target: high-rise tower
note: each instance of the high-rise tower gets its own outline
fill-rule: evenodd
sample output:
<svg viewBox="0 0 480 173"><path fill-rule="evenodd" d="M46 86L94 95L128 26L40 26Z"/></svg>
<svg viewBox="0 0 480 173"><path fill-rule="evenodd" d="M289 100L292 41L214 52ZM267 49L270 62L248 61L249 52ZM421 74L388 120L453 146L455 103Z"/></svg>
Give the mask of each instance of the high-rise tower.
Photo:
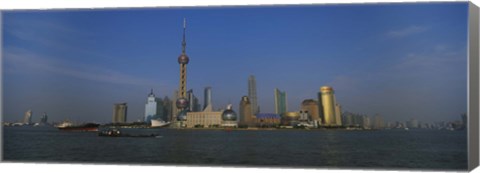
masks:
<svg viewBox="0 0 480 173"><path fill-rule="evenodd" d="M31 124L32 122L32 116L33 114L31 110L27 110L29 111L25 112L24 117L23 123L26 124Z"/></svg>
<svg viewBox="0 0 480 173"><path fill-rule="evenodd" d="M334 91L332 87L326 86L324 86L320 88L321 96L321 100L323 108L324 121L324 125L331 126L336 126L335 102L334 95Z"/></svg>
<svg viewBox="0 0 480 173"><path fill-rule="evenodd" d="M253 121L253 116L251 106L251 104L248 97L247 96L243 96L241 99L239 109L240 117L240 123L243 125L251 125Z"/></svg>
<svg viewBox="0 0 480 173"><path fill-rule="evenodd" d="M287 97L286 92L283 92L281 91L277 88L276 87L274 91L275 113L280 115L286 112L287 112Z"/></svg>
<svg viewBox="0 0 480 173"><path fill-rule="evenodd" d="M250 99L252 112L254 115L258 113L259 113L259 106L257 104L256 84L256 81L254 76L252 75L250 75L248 79L248 98Z"/></svg>
<svg viewBox="0 0 480 173"><path fill-rule="evenodd" d="M187 69L187 65L189 61L189 58L186 53L186 42L185 38L186 24L186 19L184 19L183 28L182 52L178 58L178 62L180 65L180 78L179 83L178 98L176 101L176 106L178 110L177 120L180 121L185 121L187 117L186 118L186 113L188 110L189 101L187 100L186 91L186 79L187 75L186 71Z"/></svg>
<svg viewBox="0 0 480 173"><path fill-rule="evenodd" d="M206 87L204 90L204 105L203 110L205 110L208 106L212 106L212 100L211 102L212 97L211 92L212 92L211 88L212 89L211 87Z"/></svg>

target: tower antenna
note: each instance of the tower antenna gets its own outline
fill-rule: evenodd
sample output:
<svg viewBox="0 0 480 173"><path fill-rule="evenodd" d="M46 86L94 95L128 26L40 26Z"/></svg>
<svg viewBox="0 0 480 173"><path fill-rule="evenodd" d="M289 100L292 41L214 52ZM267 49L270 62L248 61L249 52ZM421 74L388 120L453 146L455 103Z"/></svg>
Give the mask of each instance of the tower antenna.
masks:
<svg viewBox="0 0 480 173"><path fill-rule="evenodd" d="M185 54L186 48L185 31L186 33L186 18L184 18L183 27L183 33L182 48L182 54Z"/></svg>

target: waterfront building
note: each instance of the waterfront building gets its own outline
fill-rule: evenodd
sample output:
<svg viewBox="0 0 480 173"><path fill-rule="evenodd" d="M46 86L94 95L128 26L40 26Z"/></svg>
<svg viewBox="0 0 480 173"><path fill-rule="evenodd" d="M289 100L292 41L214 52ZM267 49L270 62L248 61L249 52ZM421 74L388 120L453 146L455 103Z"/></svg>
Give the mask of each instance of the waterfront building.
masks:
<svg viewBox="0 0 480 173"><path fill-rule="evenodd" d="M321 124L325 124L324 107L323 109L322 98L322 93L320 92L317 93L318 102L318 106L319 118L321 119L320 123L321 121Z"/></svg>
<svg viewBox="0 0 480 173"><path fill-rule="evenodd" d="M272 113L259 113L255 115L256 117L254 121L257 126L262 127L275 127L279 125L281 120L281 119L280 115Z"/></svg>
<svg viewBox="0 0 480 173"><path fill-rule="evenodd" d="M125 123L127 120L127 103L116 103L115 105L114 103L113 114L113 123Z"/></svg>
<svg viewBox="0 0 480 173"><path fill-rule="evenodd" d="M44 112L41 118L40 123L43 124L47 124L48 120L48 117L46 112Z"/></svg>
<svg viewBox="0 0 480 173"><path fill-rule="evenodd" d="M184 18L182 48L182 52L180 56L178 58L178 62L180 66L180 75L179 84L178 97L176 101L176 105L178 114L177 113L176 121L184 122L187 118L187 114L189 107L189 102L187 99L186 91L187 83L187 65L189 62L189 58L186 53L186 40L185 36L186 26L186 21ZM184 126L181 122L176 126Z"/></svg>
<svg viewBox="0 0 480 173"><path fill-rule="evenodd" d="M241 99L239 108L239 112L240 116L239 115L240 123L240 124L244 125L251 126L255 117L254 116L252 112L251 105L251 103L248 97L247 96L243 96Z"/></svg>
<svg viewBox="0 0 480 173"><path fill-rule="evenodd" d="M279 124L286 126L294 126L299 123L300 119L300 112L285 112L281 114L281 123Z"/></svg>
<svg viewBox="0 0 480 173"><path fill-rule="evenodd" d="M259 108L257 100L256 83L255 77L252 75L250 75L248 79L248 98L250 99L251 105L252 113L255 114L259 113Z"/></svg>
<svg viewBox="0 0 480 173"><path fill-rule="evenodd" d="M230 103L227 107L227 109L222 112L222 122L221 126L224 127L238 127L237 116L237 114L233 111L232 106Z"/></svg>
<svg viewBox="0 0 480 173"><path fill-rule="evenodd" d="M208 107L213 110L212 103L212 88L210 87L206 87L204 90L204 105L202 110L204 110Z"/></svg>
<svg viewBox="0 0 480 173"><path fill-rule="evenodd" d="M320 121L319 106L318 102L316 100L310 99L305 99L301 104L301 110L306 111L306 113L310 115L312 121Z"/></svg>
<svg viewBox="0 0 480 173"><path fill-rule="evenodd" d="M343 119L343 125L347 127L353 127L355 123L354 122L354 114L349 112L345 112L343 115L342 121Z"/></svg>
<svg viewBox="0 0 480 173"><path fill-rule="evenodd" d="M370 129L371 127L371 121L369 116L365 115L363 115L362 118L362 127L365 129Z"/></svg>
<svg viewBox="0 0 480 173"><path fill-rule="evenodd" d="M176 119L178 112L179 112L177 107L176 105L176 101L179 97L178 96L178 90L175 90L173 93L171 109L172 109L172 114L170 116L171 121L176 121Z"/></svg>
<svg viewBox="0 0 480 173"><path fill-rule="evenodd" d="M414 118L410 119L409 122L408 120L406 124L408 128L418 128L419 123L418 120L417 120Z"/></svg>
<svg viewBox="0 0 480 173"><path fill-rule="evenodd" d="M170 100L168 96L165 96L163 100L163 118L161 118L165 121L172 121L172 110L173 112L172 108L173 104L172 105L172 100Z"/></svg>
<svg viewBox="0 0 480 173"><path fill-rule="evenodd" d="M216 111L204 111L200 112L187 112L187 117L188 117L185 122L186 127L189 128L193 128L206 127L204 128L211 127L219 127L222 123L222 113L224 112Z"/></svg>
<svg viewBox="0 0 480 173"><path fill-rule="evenodd" d="M337 126L342 126L342 122L341 115L342 113L340 104L336 103L335 106L335 121Z"/></svg>
<svg viewBox="0 0 480 173"><path fill-rule="evenodd" d="M195 112L200 111L200 108L198 99L194 94L192 89L191 88L188 92L187 90L187 96L189 103L189 110Z"/></svg>
<svg viewBox="0 0 480 173"><path fill-rule="evenodd" d="M274 97L275 109L275 113L280 115L286 112L287 112L287 97L286 92L283 92L281 91L277 88L275 88L274 91Z"/></svg>
<svg viewBox="0 0 480 173"><path fill-rule="evenodd" d="M381 129L385 128L385 123L382 116L378 114L377 113L374 117L373 121L373 125L372 128L375 129Z"/></svg>
<svg viewBox="0 0 480 173"><path fill-rule="evenodd" d="M28 124L26 125L32 124L32 120L33 112L31 110L27 110L29 111L26 111L24 115L23 124Z"/></svg>
<svg viewBox="0 0 480 173"><path fill-rule="evenodd" d="M156 95L153 93L153 89L151 89L151 91L148 96L147 99L147 101L145 105L144 122L149 123L153 119L160 119L165 120L164 117L163 112L164 114L163 100L154 96Z"/></svg>
<svg viewBox="0 0 480 173"><path fill-rule="evenodd" d="M336 126L337 124L336 122L335 105L334 91L332 87L326 86L320 87L322 106L323 106L324 124L326 126Z"/></svg>
<svg viewBox="0 0 480 173"><path fill-rule="evenodd" d="M467 115L468 114L464 113L462 114L461 115L462 123L462 127L465 128L467 128L467 124L468 126L467 121Z"/></svg>

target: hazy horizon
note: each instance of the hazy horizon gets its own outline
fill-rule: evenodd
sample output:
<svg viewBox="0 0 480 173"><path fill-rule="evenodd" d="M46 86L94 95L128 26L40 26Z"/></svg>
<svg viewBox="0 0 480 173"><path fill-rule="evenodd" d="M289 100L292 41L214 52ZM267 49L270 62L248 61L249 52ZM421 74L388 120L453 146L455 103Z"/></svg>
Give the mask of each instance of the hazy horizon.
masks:
<svg viewBox="0 0 480 173"><path fill-rule="evenodd" d="M425 122L460 120L460 114L467 112L467 17L468 3L464 2L446 3L332 5L172 8L77 10L59 10L3 11L3 42L2 69L3 85L3 120L9 122L21 121L26 110L33 110L33 121L38 122L43 112L47 112L50 122L62 120L111 122L114 103L128 102L128 122L143 118L147 97L152 87L156 96L172 98L174 91L178 89L179 69L177 58L181 52L183 18L187 18L186 51L191 60L187 67L187 88L192 89L203 106L203 88L212 86L212 100L214 109L220 109L231 103L237 112L241 97L247 95L247 83L249 74L256 77L258 103L262 112L274 112L274 88L287 92L288 111L298 111L303 99L316 99L320 87L326 85L334 87L336 100L342 105L343 111L373 115L377 113L383 116L386 121L405 121L413 118Z"/></svg>

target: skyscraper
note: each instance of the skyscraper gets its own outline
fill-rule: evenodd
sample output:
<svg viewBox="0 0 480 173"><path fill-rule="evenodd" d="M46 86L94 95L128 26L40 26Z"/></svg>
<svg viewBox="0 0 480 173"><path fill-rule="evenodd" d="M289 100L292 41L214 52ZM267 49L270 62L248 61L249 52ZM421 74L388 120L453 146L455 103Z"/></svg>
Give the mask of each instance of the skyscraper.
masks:
<svg viewBox="0 0 480 173"><path fill-rule="evenodd" d="M212 102L211 100L212 98L211 87L206 87L204 90L204 105L202 109L205 110L208 106L212 106Z"/></svg>
<svg viewBox="0 0 480 173"><path fill-rule="evenodd" d="M40 123L45 124L47 124L48 120L48 117L46 112L44 112L41 118L41 119Z"/></svg>
<svg viewBox="0 0 480 173"><path fill-rule="evenodd" d="M199 111L198 100L198 99L194 94L192 89L189 89L191 90L187 91L187 98L189 102L189 110L191 111L195 111L193 112Z"/></svg>
<svg viewBox="0 0 480 173"><path fill-rule="evenodd" d="M189 63L189 58L186 53L186 42L185 38L186 24L186 19L184 19L183 28L182 52L178 58L178 62L180 65L180 73L179 88L178 93L179 91L178 97L176 101L176 106L178 110L178 114L176 118L177 121L185 121L187 117L186 117L188 109L189 102L186 97L187 97L186 92L187 72L186 74L187 67L188 61Z"/></svg>
<svg viewBox="0 0 480 173"><path fill-rule="evenodd" d="M283 92L281 91L277 88L274 89L275 113L280 115L286 112L287 112L287 97L286 92Z"/></svg>
<svg viewBox="0 0 480 173"><path fill-rule="evenodd" d="M323 106L324 124L325 125L329 126L336 125L335 103L334 95L334 91L332 87L326 86L320 87L322 106Z"/></svg>
<svg viewBox="0 0 480 173"><path fill-rule="evenodd" d="M241 99L239 108L240 118L240 124L245 125L251 125L253 122L253 116L251 107L251 103L248 97L247 96L243 96Z"/></svg>
<svg viewBox="0 0 480 173"><path fill-rule="evenodd" d="M165 96L163 100L163 109L164 107L163 112L164 110L163 117L164 121L171 121L172 117L171 118L172 114L172 102L169 98L168 96Z"/></svg>
<svg viewBox="0 0 480 173"><path fill-rule="evenodd" d="M252 112L254 115L258 113L259 113L259 107L257 101L256 83L255 77L252 75L250 75L248 79L248 98L250 99Z"/></svg>
<svg viewBox="0 0 480 173"><path fill-rule="evenodd" d="M127 119L127 103L116 103L115 105L114 103L113 114L113 123L125 123Z"/></svg>
<svg viewBox="0 0 480 173"><path fill-rule="evenodd" d="M144 120L146 123L150 123L150 120L153 119L160 119L164 120L163 117L164 110L163 109L163 101L155 96L152 89L149 95L148 96L147 101L145 105L145 109Z"/></svg>
<svg viewBox="0 0 480 173"><path fill-rule="evenodd" d="M335 122L337 123L334 123L338 126L341 126L342 125L342 121L341 117L342 119L341 115L342 113L340 104L336 103L335 104Z"/></svg>
<svg viewBox="0 0 480 173"><path fill-rule="evenodd" d="M29 110L25 112L23 122L25 124L31 124L32 122L32 116L33 114L31 110Z"/></svg>

